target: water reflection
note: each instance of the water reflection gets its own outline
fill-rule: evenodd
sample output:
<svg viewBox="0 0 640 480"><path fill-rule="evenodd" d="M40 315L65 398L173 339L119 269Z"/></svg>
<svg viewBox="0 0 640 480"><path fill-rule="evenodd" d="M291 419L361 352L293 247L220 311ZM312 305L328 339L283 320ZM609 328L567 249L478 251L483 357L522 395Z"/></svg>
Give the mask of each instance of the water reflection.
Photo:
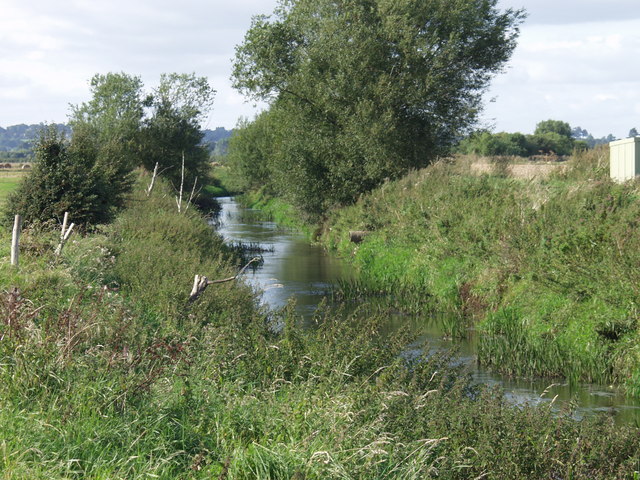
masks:
<svg viewBox="0 0 640 480"><path fill-rule="evenodd" d="M257 220L255 215L247 215L245 210L230 198L221 198L222 209L218 222L218 232L229 242L260 243L267 251L263 252L264 264L261 268L253 272L247 272L245 276L248 282L262 293L262 302L273 308L280 308L286 305L290 297L295 296L297 313L306 317L312 315L319 303L335 282L348 276L349 270L338 258L329 255L319 246L310 245L305 236L298 233L281 229L275 223Z"/></svg>
<svg viewBox="0 0 640 480"><path fill-rule="evenodd" d="M248 271L245 275L246 280L262 294L262 302L272 308L280 308L286 305L290 297L295 297L297 314L309 318L334 283L351 275L349 267L317 246L310 245L305 236L298 233L280 229L275 223L262 221L254 214L241 207L230 198L219 199L223 209L218 220L218 231L229 242L258 243L263 249L264 265L252 272ZM501 385L507 398L516 404L529 404L552 403L557 409L570 409L576 418L603 411L614 416L617 423L634 423L640 426L640 406L633 400L627 398L618 391L608 386L590 385L571 385L548 379L522 380L514 379L490 372L479 366L476 360L476 336L472 334L467 340L454 342L444 338L440 321L436 319L414 318L398 314L391 314L390 327L413 323L416 329L424 333L423 340L407 348L407 355L418 355L422 353L421 347L426 339L431 351L449 350L455 348L457 352L456 361L463 363L472 375L473 382L489 385Z"/></svg>

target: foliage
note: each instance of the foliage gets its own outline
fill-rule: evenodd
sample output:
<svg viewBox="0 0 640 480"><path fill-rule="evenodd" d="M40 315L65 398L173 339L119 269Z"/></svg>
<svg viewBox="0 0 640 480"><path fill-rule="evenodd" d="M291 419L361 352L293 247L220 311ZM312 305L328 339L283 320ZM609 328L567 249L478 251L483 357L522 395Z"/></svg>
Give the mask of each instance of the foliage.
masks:
<svg viewBox="0 0 640 480"><path fill-rule="evenodd" d="M536 126L534 133L529 140L532 145L532 149L537 153L554 153L557 155L567 155L571 154L575 143L572 137L572 130L570 125L566 122L552 119L540 122Z"/></svg>
<svg viewBox="0 0 640 480"><path fill-rule="evenodd" d="M17 213L23 214L26 222L46 222L60 217L68 210L77 224L94 224L109 221L131 189L133 169L141 165L152 171L157 161L162 175L172 180L177 190L183 182L186 193L196 186L195 179L199 177L199 187L206 186L209 170L207 149L201 145L203 137L200 122L210 109L214 94L205 78L193 75L163 74L158 87L151 95L145 95L140 78L121 73L94 76L91 81L92 97L90 101L71 108L70 123L73 134L70 142L66 142L55 126L48 127L42 135L36 148L36 166L19 189L9 199L5 216L7 220ZM202 196L195 200L207 208L215 207ZM148 117L144 110L151 110Z"/></svg>
<svg viewBox="0 0 640 480"><path fill-rule="evenodd" d="M274 137L278 127L275 123L273 113L263 112L251 122L245 121L240 121L229 142L229 153L227 159L227 164L230 169L230 180L232 188L238 191L247 191L257 189L271 184L272 167L271 162L274 155L272 151L275 141Z"/></svg>
<svg viewBox="0 0 640 480"><path fill-rule="evenodd" d="M332 205L349 203L387 178L396 178L411 168L425 165L442 152L474 121L480 108L480 96L492 76L501 69L513 50L523 12L514 10L498 11L494 0L449 2L432 0L422 2L375 0L353 0L346 2L300 0L293 2L283 1L272 17L256 17L242 45L237 48L233 77L235 87L246 94L271 102L271 109L258 120L269 123L276 131L270 139L267 165L273 177L271 188L287 197L308 214L319 215ZM233 148L252 149L239 146L242 141L251 142L254 136L239 136ZM249 177L247 184L259 182L257 178Z"/></svg>
<svg viewBox="0 0 640 480"><path fill-rule="evenodd" d="M142 82L140 78L123 73L109 73L105 75L97 74L90 81L91 93L92 97L90 101L77 106L72 106L69 118L69 124L73 131L73 136L80 135L87 147L95 151L101 163L111 164L116 171L129 172L138 165L136 148L141 123L144 113Z"/></svg>
<svg viewBox="0 0 640 480"><path fill-rule="evenodd" d="M211 286L193 306L185 302L194 268L216 279L231 274L229 253L198 215L178 215L164 184L148 198L139 185L130 204L110 229L79 239L63 251L62 259L52 263L50 249L26 249L20 271L0 264L1 284L19 287L19 291L0 291L0 429L3 433L0 463L4 478L229 478L317 479L338 478L560 478L589 479L630 478L638 468L639 430L629 427L614 427L607 418L575 421L568 412L556 412L550 404L513 408L499 391L475 387L447 355L428 355L409 361L403 354L413 337L403 329L383 334L385 317L365 308L355 315L320 309L314 319L315 328L304 329L289 308L264 315L256 310L251 289L237 282ZM275 332L271 325L284 324L282 332ZM6 231L0 249L6 254Z"/></svg>
<svg viewBox="0 0 640 480"><path fill-rule="evenodd" d="M153 170L156 163L165 176L178 188L182 179L182 161L184 161L185 174L184 183L190 187L199 177L201 186L205 183L209 170L209 155L207 149L202 145L203 133L200 127L200 122L208 113L212 105L215 94L204 77L198 77L194 75L162 74L158 88L152 94L150 104L151 114L144 122L142 130L141 151L142 165L148 170Z"/></svg>
<svg viewBox="0 0 640 480"><path fill-rule="evenodd" d="M363 197L353 206L334 213L325 227L323 241L352 260L362 273L355 293L385 291L401 299L402 308L420 308L449 313L463 328L472 321L484 335L479 360L503 372L518 375L556 375L571 379L625 384L631 393L640 391L638 364L640 342L636 301L640 279L636 266L640 260L640 245L633 233L639 215L637 182L617 186L608 177L608 153L605 147L575 154L564 169L549 178L525 181L505 176L471 176L464 157L414 172L397 182L391 182ZM372 231L358 247L349 242L348 230Z"/></svg>
<svg viewBox="0 0 640 480"><path fill-rule="evenodd" d="M524 135L518 132L514 133L501 132L493 133L484 130L476 132L460 141L456 151L465 154L476 154L486 156L516 156L527 157L541 154L545 155L552 154L566 156L571 154L574 149L583 145L572 138L572 129L568 123L556 120L548 120L538 123L533 135Z"/></svg>
<svg viewBox="0 0 640 480"><path fill-rule="evenodd" d="M579 126L572 129L572 138L585 142L589 148L593 148L598 145L606 144L616 140L616 137L611 134L597 139L585 129L584 129Z"/></svg>
<svg viewBox="0 0 640 480"><path fill-rule="evenodd" d="M111 219L117 208L123 205L128 182L126 177L115 180L110 165L99 162L95 152L73 143L69 145L64 139L64 135L53 126L43 130L35 149L36 161L33 168L16 189L9 196L4 210L6 223L10 223L16 214L22 215L25 224L62 219L64 212L68 211L76 224L89 224L102 223Z"/></svg>
<svg viewBox="0 0 640 480"><path fill-rule="evenodd" d="M573 150L575 141L571 138L554 132L546 132L544 133L537 133L528 137L531 147L532 152L535 154L553 154L566 156L571 154Z"/></svg>
<svg viewBox="0 0 640 480"><path fill-rule="evenodd" d="M549 120L539 122L536 126L534 133L534 135L543 135L549 133L554 133L563 137L570 138L572 137L572 130L570 125L566 122L558 120L553 120L549 119Z"/></svg>
<svg viewBox="0 0 640 480"><path fill-rule="evenodd" d="M202 144L203 136L200 124L211 108L215 94L204 77L197 77L193 74L163 74L160 79L159 86L150 93L145 93L141 78L123 73L110 73L95 76L91 79L92 99L88 102L72 108L70 124L73 128L73 143L81 148L88 155L95 155L98 162L111 172L112 182L116 185L137 166L143 166L152 172L157 162L163 175L171 180L178 189L182 178L182 161L184 157L186 189L191 187L198 176L201 185L205 184L208 171L208 152Z"/></svg>
<svg viewBox="0 0 640 480"><path fill-rule="evenodd" d="M520 156L524 157L529 155L531 146L526 136L518 132L514 133L501 132L493 134L487 131L481 131L467 137L460 142L457 149L460 153L469 154L476 154L486 156Z"/></svg>

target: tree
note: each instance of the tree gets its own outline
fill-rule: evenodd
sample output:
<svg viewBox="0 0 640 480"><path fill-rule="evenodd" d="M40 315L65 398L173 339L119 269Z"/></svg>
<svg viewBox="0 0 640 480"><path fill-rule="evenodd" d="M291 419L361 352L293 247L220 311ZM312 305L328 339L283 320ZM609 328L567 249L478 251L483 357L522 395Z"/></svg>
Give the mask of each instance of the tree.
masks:
<svg viewBox="0 0 640 480"><path fill-rule="evenodd" d="M575 141L574 139L553 131L547 131L540 133L536 129L536 133L527 137L531 148L530 153L534 155L537 154L545 154L568 155L572 153L574 147Z"/></svg>
<svg viewBox="0 0 640 480"><path fill-rule="evenodd" d="M92 97L90 101L71 108L69 123L73 130L74 134L80 133L91 140L96 150L102 152L100 160L112 163L116 162L121 164L121 169L132 169L138 164L136 146L139 139L140 126L144 115L145 102L150 100L144 98L143 84L140 78L123 73L109 73L104 75L97 74L91 79L90 84Z"/></svg>
<svg viewBox="0 0 640 480"><path fill-rule="evenodd" d="M543 135L549 133L554 133L567 138L572 138L575 133L582 133L582 131L579 132L572 130L570 125L566 122L557 120L553 120L549 119L551 120L542 121L537 124L533 135Z"/></svg>
<svg viewBox="0 0 640 480"><path fill-rule="evenodd" d="M72 106L70 117L72 136L69 142L53 127L45 129L37 145L35 167L8 203L9 214L22 213L27 221L46 221L70 211L76 223L93 224L108 221L123 203L133 181L132 170L141 165L153 169L156 161L168 171L164 173L180 185L182 157L185 161L185 180L191 188L195 177L199 177L203 185L208 171L208 150L200 144L203 136L199 123L212 106L213 92L205 78L178 74L161 75L159 87L150 94L145 94L140 78L122 73L110 73L105 75L95 75L91 81L92 100L77 106Z"/></svg>
<svg viewBox="0 0 640 480"><path fill-rule="evenodd" d="M157 161L163 174L177 185L181 182L181 167L184 154L186 179L191 184L197 176L203 181L207 174L208 152L201 146L202 136L200 122L210 111L215 93L210 87L206 78L188 74L162 74L158 87L151 92L145 92L141 78L123 73L109 73L104 75L95 75L90 81L92 96L91 100L78 106L73 106L70 121L73 131L71 146L78 154L96 158L96 163L110 176L113 187L120 186L123 192L129 189L132 169L140 165L152 171Z"/></svg>
<svg viewBox="0 0 640 480"><path fill-rule="evenodd" d="M229 142L229 153L227 161L231 172L231 186L234 190L241 191L253 190L270 184L270 164L274 158L270 146L275 143L272 137L278 130L272 121L274 116L271 112L262 112L252 123L245 120L239 122Z"/></svg>
<svg viewBox="0 0 640 480"><path fill-rule="evenodd" d="M92 97L90 101L72 107L68 122L72 128L72 140L70 148L75 152L75 156L90 158L108 179L112 190L119 198L130 189L133 180L131 175L134 168L139 165L139 150L141 122L144 115L145 100L141 78L123 73L109 73L104 75L96 74L90 81Z"/></svg>
<svg viewBox="0 0 640 480"><path fill-rule="evenodd" d="M635 137L639 135L639 134L636 128L634 127L635 128L631 128L628 134L628 137Z"/></svg>
<svg viewBox="0 0 640 480"><path fill-rule="evenodd" d="M299 204L304 200L308 208L320 213L334 203L348 203L388 178L396 177L413 167L424 166L450 146L475 120L481 108L481 96L493 75L500 71L514 49L523 12L518 10L497 11L496 0L462 0L454 2L443 0L302 0L292 1L282 0L273 17L256 17L242 44L237 48L233 74L234 86L247 95L270 102L287 134L274 136L283 142L274 146L279 170L287 172L287 182L277 186ZM322 185L321 195L306 193L306 186Z"/></svg>
<svg viewBox="0 0 640 480"><path fill-rule="evenodd" d="M94 156L87 155L79 149L72 147L55 127L51 126L43 129L35 146L35 160L34 167L15 191L9 196L5 210L5 223L10 222L15 214L21 214L26 224L61 219L66 211L70 211L71 217L76 224L93 224L107 222L123 202L123 190L112 183L109 173L98 164Z"/></svg>
<svg viewBox="0 0 640 480"><path fill-rule="evenodd" d="M582 128L580 126L576 127L575 127L571 130L571 134L572 138L579 140L585 140L589 138L591 136L587 130Z"/></svg>
<svg viewBox="0 0 640 480"><path fill-rule="evenodd" d="M487 131L479 131L461 141L458 150L460 153L471 154L471 153L485 156L526 156L530 154L530 145L526 136L518 132L513 133L501 132L493 134Z"/></svg>
<svg viewBox="0 0 640 480"><path fill-rule="evenodd" d="M150 116L144 120L141 130L140 160L143 165L151 171L158 162L161 171L177 186L181 180L181 167L183 157L185 164L185 182L191 186L197 176L203 183L208 174L208 162L209 154L207 148L202 144L203 134L201 127L201 122L209 112L213 103L215 92L209 85L206 77L197 77L193 74L174 74L162 74L159 85L150 96L148 102L151 112Z"/></svg>

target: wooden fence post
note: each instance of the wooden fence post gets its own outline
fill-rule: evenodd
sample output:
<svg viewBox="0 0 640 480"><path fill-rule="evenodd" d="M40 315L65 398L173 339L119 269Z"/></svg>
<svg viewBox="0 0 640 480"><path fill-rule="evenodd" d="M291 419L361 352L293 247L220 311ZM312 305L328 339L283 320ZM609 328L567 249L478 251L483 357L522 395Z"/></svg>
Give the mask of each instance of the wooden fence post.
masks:
<svg viewBox="0 0 640 480"><path fill-rule="evenodd" d="M67 229L69 213L65 212L63 220L63 223L60 238L60 242L54 252L55 256L59 256L73 229L75 225L73 222Z"/></svg>
<svg viewBox="0 0 640 480"><path fill-rule="evenodd" d="M16 215L14 220L14 224L12 237L11 252L11 265L18 267L19 262L19 240L21 231L22 223L22 219L21 215Z"/></svg>

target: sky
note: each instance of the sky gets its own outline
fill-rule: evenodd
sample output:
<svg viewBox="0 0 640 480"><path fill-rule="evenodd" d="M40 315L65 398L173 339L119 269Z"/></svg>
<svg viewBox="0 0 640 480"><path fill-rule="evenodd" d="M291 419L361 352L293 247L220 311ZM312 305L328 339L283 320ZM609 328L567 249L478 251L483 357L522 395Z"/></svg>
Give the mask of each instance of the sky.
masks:
<svg viewBox="0 0 640 480"><path fill-rule="evenodd" d="M122 72L140 76L147 87L153 88L163 72L193 73L207 77L217 93L213 111L204 128L234 127L240 117L252 118L261 107L247 101L230 87L231 63L236 45L241 43L253 15L272 13L277 0L108 0L0 0L0 127L22 123L66 122L70 104L76 105L90 99L89 80L95 73ZM562 120L586 129L596 137L612 134L623 139L632 127L640 128L640 13L637 0L499 0L499 8L525 8L529 15L522 26L517 48L505 71L496 77L485 95L486 107L479 126L501 131L532 133L539 121L550 119Z"/></svg>

